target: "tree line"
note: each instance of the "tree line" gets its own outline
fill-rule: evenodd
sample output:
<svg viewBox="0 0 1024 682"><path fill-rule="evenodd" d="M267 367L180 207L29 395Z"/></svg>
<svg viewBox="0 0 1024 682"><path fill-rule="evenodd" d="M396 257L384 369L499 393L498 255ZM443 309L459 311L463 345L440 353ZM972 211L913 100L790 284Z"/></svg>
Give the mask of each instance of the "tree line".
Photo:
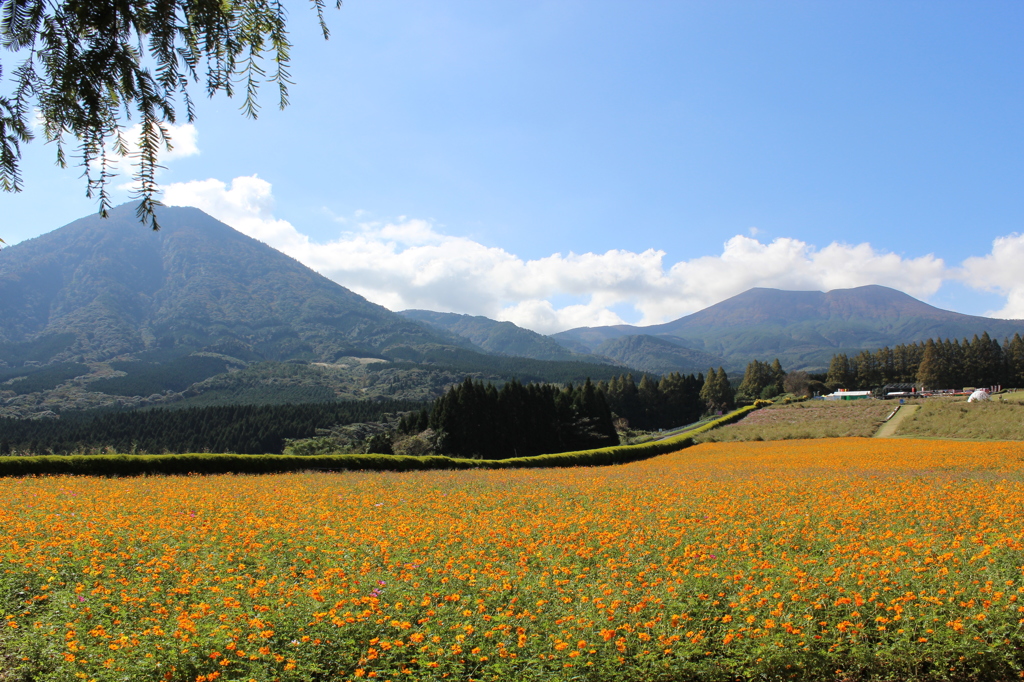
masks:
<svg viewBox="0 0 1024 682"><path fill-rule="evenodd" d="M727 411L738 402L779 394L787 376L777 360L771 364L753 360L735 392L724 368L709 369L707 375L671 373L658 379L644 373L638 384L632 374L615 375L605 381L564 384L507 382L500 388L468 377L428 406L412 401L344 401L286 405L236 405L109 412L68 412L53 420L0 419L0 455L114 451L158 453L219 452L246 454L280 453L287 447L303 446L312 453L343 448L389 453L425 454L432 453L495 459L589 449L619 444L617 428L647 431L677 427L698 421L703 415ZM428 432L430 436L399 448L400 440ZM391 431L397 420L397 434Z"/></svg>
<svg viewBox="0 0 1024 682"><path fill-rule="evenodd" d="M434 447L438 454L486 459L500 459L605 447L619 442L610 410L604 396L589 379L579 386L568 384L562 388L549 384L532 383L525 385L515 380L505 383L501 389L468 377L462 383L452 387L433 403L430 409L404 418L399 422L399 432L410 433L421 432L425 426L434 432Z"/></svg>
<svg viewBox="0 0 1024 682"><path fill-rule="evenodd" d="M314 437L318 430L332 425L380 421L384 415L418 410L423 403L411 401L384 400L380 401L345 401L291 405L244 405L166 409L153 409L100 414L85 412L63 414L59 419L41 420L0 419L0 454L61 454L102 451L160 453L213 452L245 454L281 454L286 440Z"/></svg>
<svg viewBox="0 0 1024 682"><path fill-rule="evenodd" d="M674 427L697 421L709 407L701 392L705 384L703 376L671 373L659 379L644 374L638 384L632 374L618 375L595 384L588 378L583 384L559 386L541 383L523 384L516 380L505 383L500 389L468 377L460 384L451 388L429 408L402 418L397 432L408 435L430 431L432 451L447 455L493 459L571 451L619 444L616 427L649 430Z"/></svg>
<svg viewBox="0 0 1024 682"><path fill-rule="evenodd" d="M679 426L698 421L709 408L701 394L705 381L704 375L684 375L674 372L663 376L660 380L644 374L637 385L632 374L619 375L606 382L599 381L596 388L603 394L610 409L617 418L622 419L629 428L648 431Z"/></svg>
<svg viewBox="0 0 1024 682"><path fill-rule="evenodd" d="M984 386L1001 385L1024 387L1024 341L1018 333L1001 344L986 332L964 340L935 339L879 349L873 352L866 350L851 358L845 354L833 355L825 382L831 388L866 390L890 384L912 384L928 389L959 388L970 386Z"/></svg>

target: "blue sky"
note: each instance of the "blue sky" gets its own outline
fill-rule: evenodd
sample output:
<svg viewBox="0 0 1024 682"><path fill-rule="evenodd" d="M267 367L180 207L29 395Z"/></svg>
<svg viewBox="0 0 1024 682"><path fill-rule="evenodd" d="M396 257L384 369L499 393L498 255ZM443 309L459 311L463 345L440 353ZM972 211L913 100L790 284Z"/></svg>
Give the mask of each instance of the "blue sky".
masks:
<svg viewBox="0 0 1024 682"><path fill-rule="evenodd" d="M969 313L1024 317L1024 238L1024 49L1024 4L1017 2L539 2L502 3L347 0L341 10L327 13L333 36L325 43L305 2L291 8L290 26L295 44L290 108L278 112L272 87L264 88L259 121L243 119L236 100L202 100L194 132L180 130L178 147L161 176L169 203L190 203L290 254L339 282L391 308L420 307L501 317L543 331L610 322L651 323L679 317L753 286L824 289L874 283L891 285L939 306ZM0 236L10 243L33 237L95 210L75 169L54 169L53 149L37 141L24 148L25 193L1 196Z"/></svg>

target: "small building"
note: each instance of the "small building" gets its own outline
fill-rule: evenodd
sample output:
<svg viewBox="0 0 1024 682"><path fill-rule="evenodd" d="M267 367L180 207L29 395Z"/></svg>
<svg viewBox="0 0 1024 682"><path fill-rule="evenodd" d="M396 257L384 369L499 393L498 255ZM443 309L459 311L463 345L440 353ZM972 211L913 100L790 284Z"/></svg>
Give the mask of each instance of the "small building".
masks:
<svg viewBox="0 0 1024 682"><path fill-rule="evenodd" d="M887 385L882 388L881 395L886 399L907 399L917 397L917 389L915 385L911 383L893 383Z"/></svg>
<svg viewBox="0 0 1024 682"><path fill-rule="evenodd" d="M871 391L851 391L844 389L840 389L833 393L823 397L827 400L849 400L870 399L874 397Z"/></svg>

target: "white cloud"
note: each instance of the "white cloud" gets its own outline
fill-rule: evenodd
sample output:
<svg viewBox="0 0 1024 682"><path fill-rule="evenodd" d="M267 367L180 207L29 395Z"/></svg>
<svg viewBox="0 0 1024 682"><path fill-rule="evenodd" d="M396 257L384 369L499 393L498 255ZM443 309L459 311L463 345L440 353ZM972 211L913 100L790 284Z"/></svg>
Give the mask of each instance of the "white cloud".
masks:
<svg viewBox="0 0 1024 682"><path fill-rule="evenodd" d="M240 231L286 252L299 246L308 243L308 239L298 233L290 223L273 217L274 201L269 183L255 176L234 178L229 188L224 182L214 179L170 184L164 187L163 203L172 206L195 206Z"/></svg>
<svg viewBox="0 0 1024 682"><path fill-rule="evenodd" d="M982 257L971 257L964 260L959 275L968 285L976 289L996 292L1007 297L1006 305L1002 309L985 313L989 316L1006 319L1024 319L1024 241L1024 236L1017 233L995 239L990 253Z"/></svg>
<svg viewBox="0 0 1024 682"><path fill-rule="evenodd" d="M798 240L781 237L765 244L750 236L737 235L724 244L722 253L667 265L665 252L651 249L639 253L614 249L605 253L557 254L531 261L469 239L443 234L427 221L404 218L389 222L359 222L360 216L343 224L356 226L332 241L319 244L274 215L271 184L255 176L235 178L230 185L215 179L167 185L164 198L166 204L195 206L239 230L278 249L371 300L394 310L417 308L473 314L508 320L546 334L574 327L624 323L615 310L634 309L638 324L653 324L678 318L756 286L801 290L828 290L880 283L925 298L935 293L949 274L943 261L931 255L908 258L874 249L870 244L832 243L821 249ZM552 301L568 297L585 302L558 307Z"/></svg>
<svg viewBox="0 0 1024 682"><path fill-rule="evenodd" d="M161 146L158 161L162 166L174 160L200 154L198 143L198 134L194 125L190 124L166 125L172 148L169 152ZM122 136L128 148L128 154L123 156L112 152L108 155L108 162L114 171L129 178L136 170L138 143L141 133L141 124L135 124L125 130ZM134 186L129 182L118 187L122 189L130 189Z"/></svg>

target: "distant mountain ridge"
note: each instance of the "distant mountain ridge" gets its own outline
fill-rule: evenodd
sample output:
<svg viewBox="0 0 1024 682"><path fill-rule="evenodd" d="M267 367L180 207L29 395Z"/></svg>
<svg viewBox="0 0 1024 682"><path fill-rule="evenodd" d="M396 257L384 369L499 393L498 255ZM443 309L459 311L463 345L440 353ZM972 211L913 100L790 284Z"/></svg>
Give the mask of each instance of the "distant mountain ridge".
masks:
<svg viewBox="0 0 1024 682"><path fill-rule="evenodd" d="M675 338L646 335L632 335L608 339L591 349L579 344L567 344L508 322L501 322L485 317L417 310L407 310L400 313L407 318L422 322L461 336L489 353L546 360L577 361L605 364L611 363L658 375L676 372L697 374L724 362L722 357L685 347Z"/></svg>
<svg viewBox="0 0 1024 682"><path fill-rule="evenodd" d="M723 365L725 361L722 357L682 346L673 338L640 334L616 337L604 341L595 348L595 353L615 361L619 364L636 368L643 371L661 375L677 372L684 374L699 374L710 368Z"/></svg>
<svg viewBox="0 0 1024 682"><path fill-rule="evenodd" d="M935 338L968 338L986 331L994 338L1000 339L1024 332L1024 321L978 317L939 309L889 287L870 285L856 288L819 292L754 288L703 310L667 323L645 327L625 325L577 328L556 334L551 337L571 348L586 348L594 351L610 340L642 334L670 340L685 347L721 357L728 366L740 367L750 360L779 358L787 369L825 369L832 355L840 352L851 353Z"/></svg>
<svg viewBox="0 0 1024 682"><path fill-rule="evenodd" d="M114 208L107 220L93 215L0 252L0 369L65 363L45 376L73 375L80 363L134 360L160 365L184 356L215 356L234 369L255 361L337 363L343 358L374 358L439 366L493 376L560 376L633 370L662 374L675 371L693 373L722 365L734 373L753 359L780 359L786 369L825 369L831 356L935 338L967 338L986 331L997 340L1024 332L1024 321L990 319L942 310L887 287L875 285L827 292L791 291L755 288L673 322L646 327L626 325L572 329L549 337L485 317L416 310L395 313L370 302L281 253L192 208L159 208L162 231L154 233L137 222L131 204ZM13 380L26 381L9 372L0 378L0 391L16 392ZM392 383L402 391L425 379L393 377ZM200 376L212 362L198 358L188 366ZM136 377L121 384L142 385L142 364L133 366ZM568 363L574 367L547 368L546 362ZM124 365L112 366L91 371L124 371ZM371 371L358 381L376 381Z"/></svg>
<svg viewBox="0 0 1024 682"><path fill-rule="evenodd" d="M453 313L445 313L422 310L406 310L398 313L408 319L417 321L462 337L488 353L545 360L604 362L592 354L575 352L548 337L506 321L498 321L482 316L475 316Z"/></svg>

